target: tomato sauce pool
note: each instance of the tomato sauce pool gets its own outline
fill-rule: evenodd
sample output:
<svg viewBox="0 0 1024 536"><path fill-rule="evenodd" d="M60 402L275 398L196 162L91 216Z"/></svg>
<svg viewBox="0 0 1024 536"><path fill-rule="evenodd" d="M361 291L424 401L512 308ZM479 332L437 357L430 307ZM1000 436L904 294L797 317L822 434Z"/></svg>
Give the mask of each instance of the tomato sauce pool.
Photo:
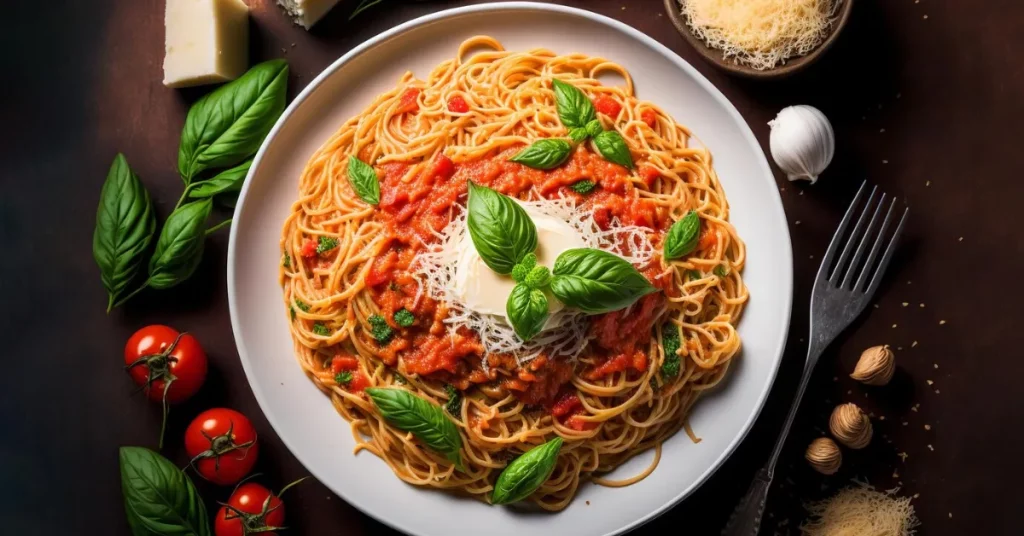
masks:
<svg viewBox="0 0 1024 536"><path fill-rule="evenodd" d="M652 234L662 235L670 222L667 212L649 200L636 195L629 170L579 147L565 164L553 170L536 170L508 160L522 148L514 147L487 157L457 165L441 154L413 175L409 163L388 163L377 167L381 188L381 200L376 218L385 226L386 238L365 279L374 299L396 334L381 351L386 364L393 366L401 356L407 371L446 381L463 390L473 384L500 382L502 387L516 394L523 402L552 408L562 386L572 378L573 366L559 359L537 358L520 368L512 356L486 355L477 335L464 328L451 336L442 324L447 312L443 305L423 295L415 303L419 283L407 271L421 243L432 243L449 222L450 209L466 197L468 180L513 197L523 197L533 189L547 200L562 196L574 199L580 208L593 212L596 223L606 230L615 218L623 224L650 228ZM591 380L626 369L642 373L648 365L640 343L650 337L654 314L662 297L660 293L643 297L626 316L620 311L594 316L590 325L595 342L591 346L598 363L580 373ZM414 325L404 329L394 323L393 314L406 307L417 319ZM643 273L657 286L667 290L668 281L660 277L658 262ZM598 186L588 194L579 194L569 187L581 180L591 180ZM639 176L649 184L654 178L650 169L640 169ZM482 359L488 359L489 372L483 372Z"/></svg>

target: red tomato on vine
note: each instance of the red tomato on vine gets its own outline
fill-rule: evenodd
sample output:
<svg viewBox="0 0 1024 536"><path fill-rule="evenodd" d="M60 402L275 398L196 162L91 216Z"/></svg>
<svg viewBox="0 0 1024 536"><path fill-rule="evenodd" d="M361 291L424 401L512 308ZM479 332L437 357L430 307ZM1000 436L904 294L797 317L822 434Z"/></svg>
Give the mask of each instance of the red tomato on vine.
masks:
<svg viewBox="0 0 1024 536"><path fill-rule="evenodd" d="M285 513L284 504L280 497L288 489L306 479L304 478L288 484L277 495L258 483L247 482L238 486L231 495L227 503L220 508L215 518L214 527L216 536L249 536L253 534L268 535L276 534L275 530L284 529Z"/></svg>
<svg viewBox="0 0 1024 536"><path fill-rule="evenodd" d="M251 471L258 457L259 447L256 433L249 419L239 412L225 408L214 408L199 414L188 427L185 433L185 449L190 458L190 464L203 478L219 485L234 485Z"/></svg>

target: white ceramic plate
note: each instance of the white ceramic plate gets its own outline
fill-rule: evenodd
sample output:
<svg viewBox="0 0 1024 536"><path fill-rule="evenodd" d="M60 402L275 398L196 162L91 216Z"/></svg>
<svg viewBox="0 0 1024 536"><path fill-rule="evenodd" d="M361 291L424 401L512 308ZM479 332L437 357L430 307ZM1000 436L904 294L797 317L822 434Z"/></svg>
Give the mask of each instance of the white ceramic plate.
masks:
<svg viewBox="0 0 1024 536"><path fill-rule="evenodd" d="M381 521L407 533L425 536L556 534L560 536L613 535L634 528L680 501L711 475L740 442L756 418L772 384L783 350L790 316L792 277L790 240L781 201L766 160L747 124L721 93L679 56L631 27L597 14L561 6L529 3L508 3L473 6L445 11L411 21L382 34L343 56L316 78L287 109L261 148L241 193L234 216L228 256L228 289L232 325L243 367L262 410L282 440L311 473L348 502ZM731 219L748 246L748 261L744 276L752 297L739 326L744 351L723 386L698 402L690 422L703 441L695 445L682 433L667 442L658 470L641 482L618 490L584 483L573 503L561 513L521 512L408 485L399 480L382 461L367 452L353 457L350 428L302 372L295 360L278 280L280 228L297 194L298 177L310 155L347 119L357 113L378 94L391 88L407 69L422 79L438 63L454 55L460 41L481 33L497 37L509 51L544 47L559 53L577 52L609 58L627 67L634 77L637 96L657 103L696 134L710 150L731 206ZM648 464L650 452L619 468L613 477L629 476Z"/></svg>

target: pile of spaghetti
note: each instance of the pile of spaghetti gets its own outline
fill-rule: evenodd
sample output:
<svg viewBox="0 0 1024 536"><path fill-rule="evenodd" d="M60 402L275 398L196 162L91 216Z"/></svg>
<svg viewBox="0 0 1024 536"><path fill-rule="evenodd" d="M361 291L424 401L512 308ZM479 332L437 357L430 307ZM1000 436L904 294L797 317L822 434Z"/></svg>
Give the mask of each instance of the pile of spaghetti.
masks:
<svg viewBox="0 0 1024 536"><path fill-rule="evenodd" d="M424 81L406 73L396 86L343 125L308 162L300 180L300 195L283 227L281 282L299 364L351 425L358 450L372 451L408 483L456 490L486 500L505 465L524 452L557 436L565 439L551 474L528 499L548 510L567 507L582 480L621 486L646 477L656 467L662 442L685 425L687 412L701 393L720 381L741 346L734 326L748 297L741 276L745 248L728 221L728 205L706 149L690 146L690 133L654 104L636 99L628 72L614 62L578 54L559 56L542 49L511 53L489 36L464 41L456 57L438 65ZM515 352L490 351L461 306L439 299L419 266L464 211L469 180L525 202L552 202L587 215L595 233L641 232L649 254L630 255L631 240L607 241L658 289L623 310L585 317L577 335L584 340L572 355L539 347L526 360ZM564 164L545 172L508 160L535 140L568 137L557 112L553 78L574 85L592 101L602 128L620 132L635 165L628 168L602 158L593 141L577 143ZM461 436L461 468L383 418L364 390L370 387L399 387L445 409ZM667 262L660 253L668 229L692 210L700 217L700 236L691 254ZM379 198L370 203L354 189L349 175L350 156L369 164L379 179ZM638 453L653 448L657 453L648 470L626 481L609 481L601 476ZM625 77L624 87L604 86L597 78L607 73Z"/></svg>

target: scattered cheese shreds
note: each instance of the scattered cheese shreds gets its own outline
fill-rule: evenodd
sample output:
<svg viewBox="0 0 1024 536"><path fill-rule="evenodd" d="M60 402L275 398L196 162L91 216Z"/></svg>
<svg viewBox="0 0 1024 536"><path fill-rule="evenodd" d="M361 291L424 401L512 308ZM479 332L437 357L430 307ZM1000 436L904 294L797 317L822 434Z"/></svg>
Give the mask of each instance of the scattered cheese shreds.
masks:
<svg viewBox="0 0 1024 536"><path fill-rule="evenodd" d="M874 535L897 536L912 536L919 523L909 497L895 497L893 493L885 493L876 491L864 485L844 489L829 499L807 505L810 517L801 527L803 536Z"/></svg>
<svg viewBox="0 0 1024 536"><path fill-rule="evenodd" d="M731 0L680 0L681 11L694 35L710 47L722 51L723 57L757 70L767 70L784 63L787 59L805 55L817 47L826 36L839 2L834 0L746 0L742 2Z"/></svg>

